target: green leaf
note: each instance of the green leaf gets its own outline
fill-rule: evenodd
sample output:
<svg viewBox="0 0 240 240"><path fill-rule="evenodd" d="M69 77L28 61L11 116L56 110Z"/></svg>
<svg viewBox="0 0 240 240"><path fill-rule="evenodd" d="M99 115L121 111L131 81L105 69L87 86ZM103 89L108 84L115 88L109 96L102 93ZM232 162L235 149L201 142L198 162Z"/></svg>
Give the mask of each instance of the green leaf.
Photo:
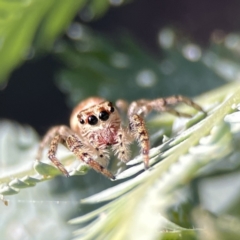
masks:
<svg viewBox="0 0 240 240"><path fill-rule="evenodd" d="M55 167L48 164L42 163L44 162L35 161L34 168L36 171L37 172L41 175L46 176L55 176L60 174L61 173L60 170L59 170Z"/></svg>
<svg viewBox="0 0 240 240"><path fill-rule="evenodd" d="M35 49L31 49L36 34L38 34L37 40L38 44L41 48L46 48L46 46L51 46L56 37L65 29L72 19L76 12L84 2L83 0L74 1L70 0L66 5L66 1L47 0L32 0L28 1L24 0L20 1L8 1L0 0L0 7L1 16L0 21L0 54L1 58L0 63L1 67L0 76L0 83L6 80L11 71L22 61L27 58L27 55L32 51L36 51Z"/></svg>
<svg viewBox="0 0 240 240"><path fill-rule="evenodd" d="M30 0L10 1L0 0L0 64L1 68L0 73L0 84L6 81L13 69L14 69L27 59L33 58L36 53L43 52L50 49L56 39L64 32L78 12L84 8L86 4L94 18L98 17L104 13L109 7L110 3L104 0L98 1L76 0L71 0L67 1L63 0Z"/></svg>
<svg viewBox="0 0 240 240"><path fill-rule="evenodd" d="M30 185L34 185L39 182L40 182L40 180L29 176L26 176L24 177L20 180Z"/></svg>
<svg viewBox="0 0 240 240"><path fill-rule="evenodd" d="M34 186L32 183L31 185L24 182L18 179L16 179L12 180L9 184L9 186L15 188L19 189L26 188L30 186Z"/></svg>

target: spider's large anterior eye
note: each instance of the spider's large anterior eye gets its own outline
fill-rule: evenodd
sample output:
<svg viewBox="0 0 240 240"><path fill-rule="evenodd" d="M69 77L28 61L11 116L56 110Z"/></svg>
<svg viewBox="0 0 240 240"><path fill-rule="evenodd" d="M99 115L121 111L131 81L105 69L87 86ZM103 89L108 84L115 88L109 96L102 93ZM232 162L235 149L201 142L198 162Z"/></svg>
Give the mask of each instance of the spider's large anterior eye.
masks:
<svg viewBox="0 0 240 240"><path fill-rule="evenodd" d="M99 114L99 118L103 121L104 121L108 120L109 116L109 113L106 111L101 111Z"/></svg>
<svg viewBox="0 0 240 240"><path fill-rule="evenodd" d="M88 117L88 123L91 125L93 125L97 124L98 120L96 116L92 115Z"/></svg>

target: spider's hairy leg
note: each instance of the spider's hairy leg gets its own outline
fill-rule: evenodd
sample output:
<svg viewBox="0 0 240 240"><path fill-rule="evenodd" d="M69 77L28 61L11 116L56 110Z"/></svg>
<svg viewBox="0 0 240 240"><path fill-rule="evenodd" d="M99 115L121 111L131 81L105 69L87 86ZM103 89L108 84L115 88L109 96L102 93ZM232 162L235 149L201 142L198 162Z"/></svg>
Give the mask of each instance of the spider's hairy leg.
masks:
<svg viewBox="0 0 240 240"><path fill-rule="evenodd" d="M66 143L70 151L72 151L78 158L91 167L96 171L99 172L108 178L113 179L115 179L115 176L106 168L101 165L96 161L92 158L87 147L83 145L82 141L81 141L77 135L73 134L73 135L68 136L66 140Z"/></svg>
<svg viewBox="0 0 240 240"><path fill-rule="evenodd" d="M179 103L183 103L194 108L199 111L203 112L205 115L206 113L202 108L201 106L194 102L189 98L181 95L175 95L165 98L160 98L150 101L148 104L153 110L158 111L163 111L168 112L174 115L181 117L192 117L191 115L177 111L173 109L169 108L169 106L175 105Z"/></svg>
<svg viewBox="0 0 240 240"><path fill-rule="evenodd" d="M129 117L130 121L129 125L130 131L133 135L140 145L141 149L141 152L143 156L143 159L145 168L146 170L149 166L149 151L150 147L149 136L146 128L145 123L143 118L136 114L133 114L133 115Z"/></svg>
<svg viewBox="0 0 240 240"><path fill-rule="evenodd" d="M169 97L165 98L165 100L167 103L167 105L174 105L181 102L194 108L197 110L202 112L205 113L205 112L202 108L201 106L194 102L189 98L181 95L176 95Z"/></svg>
<svg viewBox="0 0 240 240"><path fill-rule="evenodd" d="M60 127L61 126L59 126L51 128L48 132L47 132L39 145L38 151L36 157L37 160L40 160L42 157L42 153L45 147L47 147L50 143L53 138L54 138L58 131Z"/></svg>
<svg viewBox="0 0 240 240"><path fill-rule="evenodd" d="M42 141L39 146L38 152L36 158L38 160L40 160L42 156L43 149L49 145L50 143L50 148L48 152L48 158L52 161L54 165L58 167L59 170L67 176L69 176L68 172L66 170L56 157L57 148L59 143L64 143L67 136L73 132L66 126L62 125L51 128L47 133L46 133Z"/></svg>
<svg viewBox="0 0 240 240"><path fill-rule="evenodd" d="M153 110L160 112L168 112L179 117L193 117L189 114L183 113L171 108L168 107L173 106L179 103L184 103L194 108L199 111L203 112L205 115L206 113L202 108L202 107L197 104L190 99L186 97L179 95L174 95L176 96L172 96L165 98L160 98L152 100L140 99L142 100L135 101L129 106L128 115L139 114L137 115L145 116L147 115Z"/></svg>
<svg viewBox="0 0 240 240"><path fill-rule="evenodd" d="M72 131L67 126L63 125L59 125L59 126L52 127L52 128L48 130L48 131L43 138L39 145L38 151L36 157L37 160L40 160L42 157L42 153L45 147L48 147L53 138L58 134L66 137L67 135L71 134Z"/></svg>
<svg viewBox="0 0 240 240"><path fill-rule="evenodd" d="M69 177L69 174L65 168L56 157L57 148L59 143L64 143L64 139L61 135L57 135L52 139L51 143L50 148L48 152L48 157L53 163L65 176Z"/></svg>

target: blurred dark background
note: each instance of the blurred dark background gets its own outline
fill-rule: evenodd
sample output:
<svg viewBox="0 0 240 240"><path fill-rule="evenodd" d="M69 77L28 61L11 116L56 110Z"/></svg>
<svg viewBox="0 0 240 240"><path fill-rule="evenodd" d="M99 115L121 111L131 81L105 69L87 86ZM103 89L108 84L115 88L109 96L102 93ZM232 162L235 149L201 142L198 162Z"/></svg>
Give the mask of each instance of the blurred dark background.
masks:
<svg viewBox="0 0 240 240"><path fill-rule="evenodd" d="M209 40L213 31L219 29L228 32L240 30L240 25L235 16L239 16L240 12L240 2L236 0L230 2L222 0L202 1L181 0L183 1L173 0L164 1L154 0L136 0L129 4L118 7L113 7L101 18L92 22L84 23L93 29L103 33L113 40L119 36L119 32L127 31L148 51L154 54L159 47L157 41L157 37L161 28L168 26L175 27L187 34L193 41L199 44L203 47L209 45ZM66 103L64 94L55 86L55 74L59 68L59 63L50 54L44 56L26 61L23 65L13 72L7 85L0 92L0 118L5 118L14 120L20 123L32 125L41 135L51 126L57 124L68 124L69 115L71 111ZM76 17L77 21L81 21L81 17Z"/></svg>

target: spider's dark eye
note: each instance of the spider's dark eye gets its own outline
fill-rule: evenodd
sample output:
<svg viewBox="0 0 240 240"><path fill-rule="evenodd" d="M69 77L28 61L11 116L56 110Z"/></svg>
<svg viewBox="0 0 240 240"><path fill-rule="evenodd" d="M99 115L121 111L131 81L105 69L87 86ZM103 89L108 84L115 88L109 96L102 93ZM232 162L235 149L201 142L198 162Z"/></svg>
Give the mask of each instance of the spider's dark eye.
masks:
<svg viewBox="0 0 240 240"><path fill-rule="evenodd" d="M111 107L110 110L110 112L114 112L115 109L113 108L115 107Z"/></svg>
<svg viewBox="0 0 240 240"><path fill-rule="evenodd" d="M85 122L82 118L80 121L81 124L84 124Z"/></svg>
<svg viewBox="0 0 240 240"><path fill-rule="evenodd" d="M101 111L99 114L99 118L103 121L104 121L108 120L109 116L109 113L106 111Z"/></svg>
<svg viewBox="0 0 240 240"><path fill-rule="evenodd" d="M110 111L111 113L114 112L115 109L114 108L112 105L113 105L110 101L108 104L109 108L110 106Z"/></svg>
<svg viewBox="0 0 240 240"><path fill-rule="evenodd" d="M96 116L92 115L88 117L88 123L91 125L93 125L97 124L98 120Z"/></svg>

